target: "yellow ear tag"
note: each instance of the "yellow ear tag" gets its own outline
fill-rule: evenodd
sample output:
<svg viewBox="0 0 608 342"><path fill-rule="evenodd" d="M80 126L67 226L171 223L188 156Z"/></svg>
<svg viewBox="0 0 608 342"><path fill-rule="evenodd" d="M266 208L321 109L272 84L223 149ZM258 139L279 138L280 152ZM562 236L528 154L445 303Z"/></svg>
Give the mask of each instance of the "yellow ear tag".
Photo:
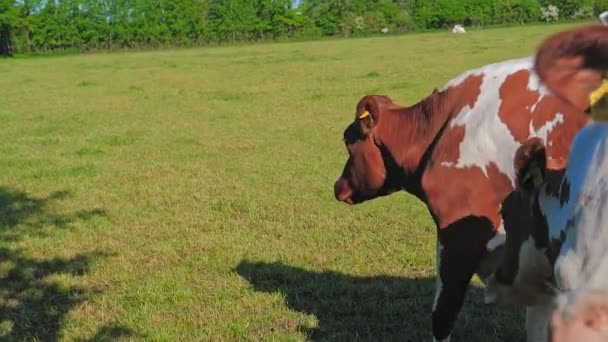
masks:
<svg viewBox="0 0 608 342"><path fill-rule="evenodd" d="M591 106L593 106L603 98L604 96L608 95L608 79L605 79L600 87L594 91L590 94L590 102Z"/></svg>
<svg viewBox="0 0 608 342"><path fill-rule="evenodd" d="M360 114L358 118L361 119L363 119L369 116L370 114L370 112L366 110L364 111Z"/></svg>

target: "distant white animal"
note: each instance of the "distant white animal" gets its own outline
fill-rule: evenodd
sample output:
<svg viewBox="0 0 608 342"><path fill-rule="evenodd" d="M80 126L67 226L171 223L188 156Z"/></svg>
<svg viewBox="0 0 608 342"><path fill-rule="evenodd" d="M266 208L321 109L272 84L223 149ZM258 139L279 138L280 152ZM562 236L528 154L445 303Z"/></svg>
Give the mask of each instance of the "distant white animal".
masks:
<svg viewBox="0 0 608 342"><path fill-rule="evenodd" d="M455 24L453 28L452 29L452 33L459 34L466 33L466 32L463 26L458 24L456 26Z"/></svg>
<svg viewBox="0 0 608 342"><path fill-rule="evenodd" d="M604 11L599 15L599 19L602 24L608 26L608 11Z"/></svg>

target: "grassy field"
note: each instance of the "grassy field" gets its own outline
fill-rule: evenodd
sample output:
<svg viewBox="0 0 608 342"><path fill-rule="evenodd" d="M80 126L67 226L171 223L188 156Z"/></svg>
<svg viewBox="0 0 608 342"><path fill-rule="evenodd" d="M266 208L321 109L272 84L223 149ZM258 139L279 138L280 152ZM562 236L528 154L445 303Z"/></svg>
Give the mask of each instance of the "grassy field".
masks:
<svg viewBox="0 0 608 342"><path fill-rule="evenodd" d="M340 204L333 199L333 185L347 156L341 140L343 128L353 119L355 103L367 93L387 94L401 104L412 104L465 69L530 54L544 36L567 27L554 25L473 31L461 36L439 33L366 39L259 45L155 52L119 53L0 61L0 339L5 340L229 340L430 340L430 311L434 290L434 228L425 207L408 195L400 194L355 207ZM454 341L515 341L523 339L523 317L519 311L501 311L481 305L480 288L473 288L455 331Z"/></svg>

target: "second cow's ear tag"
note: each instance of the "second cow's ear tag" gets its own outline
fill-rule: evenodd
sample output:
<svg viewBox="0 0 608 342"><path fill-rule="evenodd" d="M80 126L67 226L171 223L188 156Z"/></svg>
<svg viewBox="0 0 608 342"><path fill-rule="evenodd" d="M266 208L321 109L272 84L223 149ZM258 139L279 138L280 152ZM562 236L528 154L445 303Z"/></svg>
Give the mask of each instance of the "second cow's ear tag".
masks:
<svg viewBox="0 0 608 342"><path fill-rule="evenodd" d="M589 111L591 115L594 120L604 121L608 120L608 79L605 79L600 87L590 94L590 107Z"/></svg>

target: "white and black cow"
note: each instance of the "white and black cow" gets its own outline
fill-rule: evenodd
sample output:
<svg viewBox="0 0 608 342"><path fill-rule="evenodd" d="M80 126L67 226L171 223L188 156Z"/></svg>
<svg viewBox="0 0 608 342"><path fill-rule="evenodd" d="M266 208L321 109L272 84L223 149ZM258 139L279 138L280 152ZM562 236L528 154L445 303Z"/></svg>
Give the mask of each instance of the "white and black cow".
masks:
<svg viewBox="0 0 608 342"><path fill-rule="evenodd" d="M504 260L486 288L488 299L500 304L520 304L532 306L536 314L527 321L528 341L546 341L551 314L556 305L555 296L560 293L562 298L568 301L575 299L578 294L596 290L608 290L608 270L602 267L602 262L608 259L608 123L587 125L574 139L565 176L552 178L547 166L545 145L538 139L530 140L519 149L514 162L518 173L518 190L508 197L503 208L508 249Z"/></svg>

